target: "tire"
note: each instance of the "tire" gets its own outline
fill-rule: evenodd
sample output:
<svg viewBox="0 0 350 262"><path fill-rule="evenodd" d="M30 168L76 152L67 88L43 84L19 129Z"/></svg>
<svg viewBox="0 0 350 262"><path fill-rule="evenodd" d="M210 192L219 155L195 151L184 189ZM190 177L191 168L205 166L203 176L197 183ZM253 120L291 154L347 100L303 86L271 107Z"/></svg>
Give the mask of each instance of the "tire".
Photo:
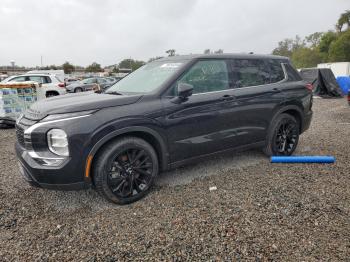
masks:
<svg viewBox="0 0 350 262"><path fill-rule="evenodd" d="M298 145L300 125L298 121L292 116L288 114L280 114L273 120L270 126L267 136L266 140L266 144L263 150L267 156L288 156L292 155Z"/></svg>
<svg viewBox="0 0 350 262"><path fill-rule="evenodd" d="M75 93L82 92L83 92L83 89L79 87L74 90Z"/></svg>
<svg viewBox="0 0 350 262"><path fill-rule="evenodd" d="M54 91L50 91L46 93L46 98L57 96L60 95L56 92Z"/></svg>
<svg viewBox="0 0 350 262"><path fill-rule="evenodd" d="M104 197L111 202L122 205L134 202L144 197L150 190L159 171L159 165L157 155L153 147L148 143L140 138L132 137L125 137L116 140L105 146L95 159L93 165L93 180L96 190Z"/></svg>

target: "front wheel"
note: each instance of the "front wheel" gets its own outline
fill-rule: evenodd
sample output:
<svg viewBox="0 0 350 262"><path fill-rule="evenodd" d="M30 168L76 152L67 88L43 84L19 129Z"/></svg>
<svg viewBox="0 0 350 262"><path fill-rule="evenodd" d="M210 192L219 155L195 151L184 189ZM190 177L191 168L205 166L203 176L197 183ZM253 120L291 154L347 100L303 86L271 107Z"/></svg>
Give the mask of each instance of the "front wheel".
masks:
<svg viewBox="0 0 350 262"><path fill-rule="evenodd" d="M134 202L145 196L149 191L153 184L155 178L158 174L159 168L157 155L154 149L150 144L143 140L135 137L126 137L117 140L106 146L97 156L93 166L93 179L97 191L108 200L117 204L125 204Z"/></svg>
<svg viewBox="0 0 350 262"><path fill-rule="evenodd" d="M292 116L288 114L282 114L277 116L272 123L267 136L266 144L263 152L269 156L275 155L273 156L288 156L292 155L296 148L298 143L300 126L297 120Z"/></svg>

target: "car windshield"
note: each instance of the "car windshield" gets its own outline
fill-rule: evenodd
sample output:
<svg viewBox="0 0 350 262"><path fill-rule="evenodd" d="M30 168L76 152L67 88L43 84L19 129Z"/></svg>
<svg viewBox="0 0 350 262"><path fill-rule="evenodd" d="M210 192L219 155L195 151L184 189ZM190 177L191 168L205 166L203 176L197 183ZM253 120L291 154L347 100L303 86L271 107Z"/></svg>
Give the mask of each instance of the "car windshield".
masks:
<svg viewBox="0 0 350 262"><path fill-rule="evenodd" d="M138 69L134 72L128 75L109 88L106 93L148 93L153 91L158 88L176 72L177 72L182 65L183 65L184 61L156 61L145 65Z"/></svg>

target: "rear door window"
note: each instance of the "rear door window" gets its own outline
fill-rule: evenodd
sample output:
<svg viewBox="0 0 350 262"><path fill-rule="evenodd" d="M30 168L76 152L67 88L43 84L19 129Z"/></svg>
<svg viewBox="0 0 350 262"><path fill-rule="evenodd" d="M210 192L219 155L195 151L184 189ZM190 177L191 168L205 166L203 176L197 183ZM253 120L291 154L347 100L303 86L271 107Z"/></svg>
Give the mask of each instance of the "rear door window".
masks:
<svg viewBox="0 0 350 262"><path fill-rule="evenodd" d="M46 77L44 76L29 76L29 81L32 81L43 84L47 83Z"/></svg>
<svg viewBox="0 0 350 262"><path fill-rule="evenodd" d="M179 82L190 84L193 86L193 93L204 93L224 90L229 89L229 76L226 61L222 60L202 60L204 61L199 61L192 66L178 81Z"/></svg>
<svg viewBox="0 0 350 262"><path fill-rule="evenodd" d="M235 88L263 85L270 83L270 75L269 68L267 64L264 60L252 59L236 59L232 61L231 71L233 80L232 87Z"/></svg>

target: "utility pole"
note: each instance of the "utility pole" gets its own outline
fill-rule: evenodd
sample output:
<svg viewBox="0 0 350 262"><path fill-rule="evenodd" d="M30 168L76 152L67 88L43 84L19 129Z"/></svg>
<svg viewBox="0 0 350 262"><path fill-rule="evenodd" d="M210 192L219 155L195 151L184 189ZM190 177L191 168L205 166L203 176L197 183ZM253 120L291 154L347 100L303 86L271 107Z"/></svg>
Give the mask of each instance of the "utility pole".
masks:
<svg viewBox="0 0 350 262"><path fill-rule="evenodd" d="M43 56L41 54L41 69L43 66Z"/></svg>

